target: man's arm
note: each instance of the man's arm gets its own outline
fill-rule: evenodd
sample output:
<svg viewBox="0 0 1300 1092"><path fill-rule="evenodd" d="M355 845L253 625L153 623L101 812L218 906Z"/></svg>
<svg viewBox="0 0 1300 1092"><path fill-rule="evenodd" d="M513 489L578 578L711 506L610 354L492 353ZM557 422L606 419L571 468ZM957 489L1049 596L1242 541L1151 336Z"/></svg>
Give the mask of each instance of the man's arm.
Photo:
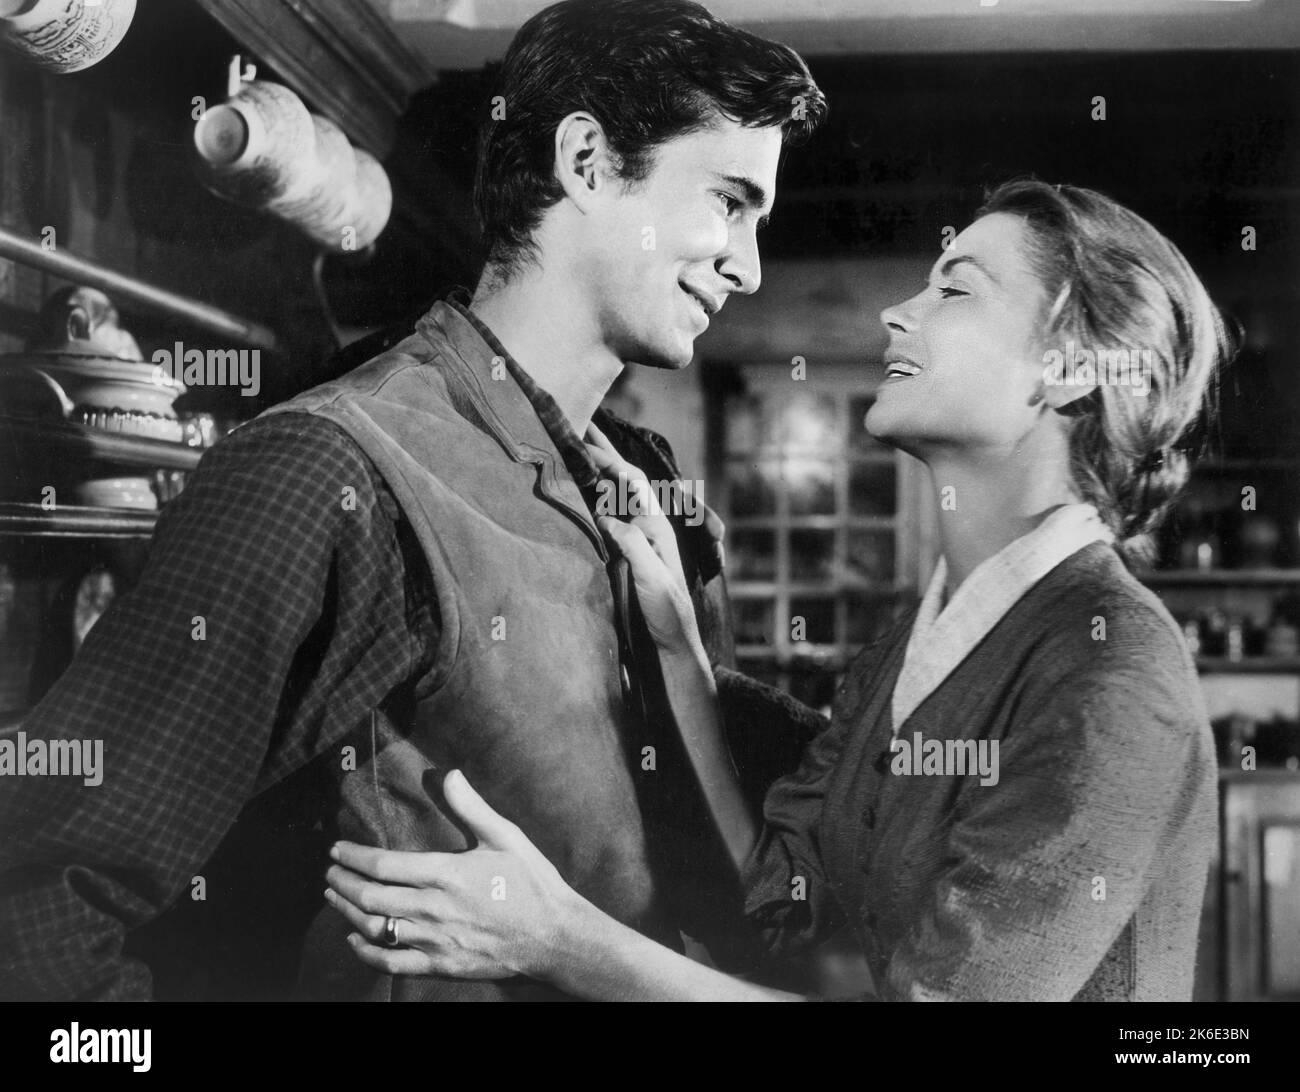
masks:
<svg viewBox="0 0 1300 1092"><path fill-rule="evenodd" d="M149 971L121 954L126 931L153 917L183 892L251 797L331 746L415 668L417 650L392 511L381 508L371 465L334 425L298 414L266 418L245 426L208 453L183 494L162 513L141 581L100 619L69 669L20 726L28 739L102 740L102 783L93 786L71 777L5 777L0 796L0 979L4 995L31 998L144 998L150 994Z"/></svg>

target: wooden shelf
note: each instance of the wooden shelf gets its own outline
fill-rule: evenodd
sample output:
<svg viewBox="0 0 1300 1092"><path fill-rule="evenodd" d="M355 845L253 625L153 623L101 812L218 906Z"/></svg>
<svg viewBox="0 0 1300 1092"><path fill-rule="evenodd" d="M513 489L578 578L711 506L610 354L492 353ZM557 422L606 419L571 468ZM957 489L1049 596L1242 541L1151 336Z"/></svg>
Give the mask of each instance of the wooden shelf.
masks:
<svg viewBox="0 0 1300 1092"><path fill-rule="evenodd" d="M1258 655L1244 657L1240 660L1231 660L1226 657L1197 657L1196 662L1198 670L1204 674L1300 674L1300 657L1283 657Z"/></svg>
<svg viewBox="0 0 1300 1092"><path fill-rule="evenodd" d="M77 457L131 467L188 471L195 469L206 449L169 441L115 433L74 423L10 417L0 417L0 435L7 434L14 445L52 447Z"/></svg>
<svg viewBox="0 0 1300 1092"><path fill-rule="evenodd" d="M1267 587L1272 586L1300 585L1300 569L1255 569L1223 570L1172 569L1168 570L1156 570L1138 574L1143 583L1153 587L1192 586L1226 587L1241 586Z"/></svg>
<svg viewBox="0 0 1300 1092"><path fill-rule="evenodd" d="M158 516L156 511L130 509L60 506L53 510L47 510L34 503L0 503L0 537L123 538L147 538L152 535Z"/></svg>

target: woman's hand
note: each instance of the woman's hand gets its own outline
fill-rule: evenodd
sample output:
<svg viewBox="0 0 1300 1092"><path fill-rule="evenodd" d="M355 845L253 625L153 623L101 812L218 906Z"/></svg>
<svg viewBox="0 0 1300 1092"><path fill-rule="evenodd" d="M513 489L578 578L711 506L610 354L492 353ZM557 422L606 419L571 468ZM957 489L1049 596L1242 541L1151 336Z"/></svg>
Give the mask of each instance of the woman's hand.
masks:
<svg viewBox="0 0 1300 1092"><path fill-rule="evenodd" d="M477 848L459 853L389 851L340 841L330 852L336 863L328 869L326 900L358 930L349 937L357 956L370 966L390 974L451 976L472 979L497 979L519 974L546 979L552 970L566 922L585 904L516 825L501 817L477 793L458 770L445 778L444 791L448 804L477 838ZM395 918L399 947L385 946L386 920Z"/></svg>
<svg viewBox="0 0 1300 1092"><path fill-rule="evenodd" d="M666 653L695 652L700 646L695 614L683 572L675 534L667 517L659 505L645 473L622 457L595 425L590 425L587 447L601 474L620 486L619 497L626 492L633 500L636 509L628 522L608 516L598 517L597 524L613 545L630 563L638 601L648 629L658 648Z"/></svg>

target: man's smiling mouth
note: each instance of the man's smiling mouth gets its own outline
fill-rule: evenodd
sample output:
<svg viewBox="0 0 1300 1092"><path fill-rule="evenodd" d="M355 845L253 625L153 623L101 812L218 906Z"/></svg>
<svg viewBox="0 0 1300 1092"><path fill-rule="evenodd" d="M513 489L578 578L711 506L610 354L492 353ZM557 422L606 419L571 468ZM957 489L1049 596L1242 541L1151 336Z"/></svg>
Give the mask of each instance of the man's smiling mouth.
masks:
<svg viewBox="0 0 1300 1092"><path fill-rule="evenodd" d="M686 295L695 302L698 307L702 310L706 317L710 317L720 309L720 304L709 297L697 292L679 281L679 286Z"/></svg>

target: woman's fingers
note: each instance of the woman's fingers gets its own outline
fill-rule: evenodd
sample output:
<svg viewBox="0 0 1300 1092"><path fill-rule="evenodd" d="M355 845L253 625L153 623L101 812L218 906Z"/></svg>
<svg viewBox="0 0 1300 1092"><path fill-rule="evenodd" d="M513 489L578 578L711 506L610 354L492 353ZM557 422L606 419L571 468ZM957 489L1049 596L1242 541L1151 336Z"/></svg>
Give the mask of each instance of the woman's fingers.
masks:
<svg viewBox="0 0 1300 1092"><path fill-rule="evenodd" d="M324 893L327 903L344 917L357 933L370 943L384 946L389 918L397 920L398 946L428 948L435 944L439 929L445 927L450 910L450 903L431 892L425 891L420 898L419 916L405 917L400 915L376 914L367 913L331 888Z"/></svg>
<svg viewBox="0 0 1300 1092"><path fill-rule="evenodd" d="M357 957L370 966L385 973L393 975L426 975L446 972L440 967L436 958L427 951L410 948L390 948L373 944L360 934L354 933L348 939Z"/></svg>
<svg viewBox="0 0 1300 1092"><path fill-rule="evenodd" d="M455 813L467 824L482 846L490 848L507 849L519 847L521 839L526 842L526 838L515 824L501 816L478 794L461 771L453 769L444 780L443 790L446 801Z"/></svg>
<svg viewBox="0 0 1300 1092"><path fill-rule="evenodd" d="M638 467L629 461L614 448L612 444L599 428L593 424L589 424L588 431L587 449L598 468L609 477L617 478L621 474L626 474L631 481L648 481L647 475Z"/></svg>
<svg viewBox="0 0 1300 1092"><path fill-rule="evenodd" d="M419 888L375 882L360 874L337 864L331 866L326 873L326 880L329 887L364 913L377 916L412 917L420 911Z"/></svg>
<svg viewBox="0 0 1300 1092"><path fill-rule="evenodd" d="M654 567L662 563L662 558L654 549L642 528L610 517L600 517L597 521L598 526L613 542L632 565L634 573L651 571Z"/></svg>
<svg viewBox="0 0 1300 1092"><path fill-rule="evenodd" d="M331 848L331 858L351 870L386 883L414 886L434 886L454 863L452 854L387 850L340 840Z"/></svg>
<svg viewBox="0 0 1300 1092"><path fill-rule="evenodd" d="M324 892L327 903L342 915L356 931L372 942L379 943L383 939L387 915L368 914L331 887Z"/></svg>

